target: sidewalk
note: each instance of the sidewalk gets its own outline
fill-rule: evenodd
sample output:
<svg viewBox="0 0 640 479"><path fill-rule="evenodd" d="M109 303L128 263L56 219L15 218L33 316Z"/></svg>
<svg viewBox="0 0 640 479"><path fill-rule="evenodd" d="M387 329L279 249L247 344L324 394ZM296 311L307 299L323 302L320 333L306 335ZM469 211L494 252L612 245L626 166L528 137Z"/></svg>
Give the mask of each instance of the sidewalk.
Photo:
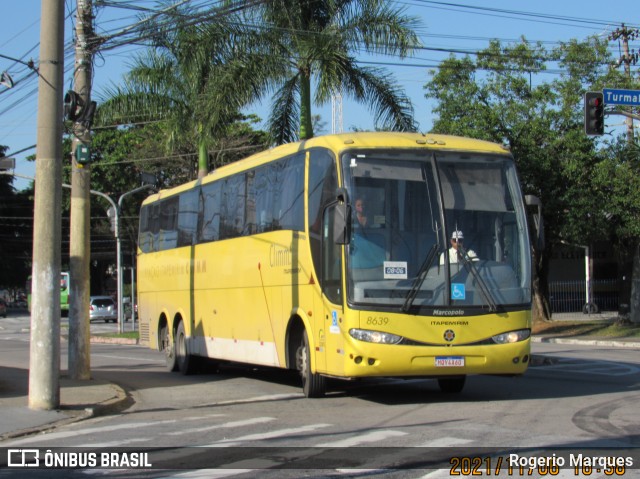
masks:
<svg viewBox="0 0 640 479"><path fill-rule="evenodd" d="M28 370L8 367L0 366L0 441L45 431L61 425L97 416L118 412L132 405L134 401L121 386L100 379L81 380L73 380L64 375L60 377L60 408L56 410L36 410L28 408ZM108 342L102 338L92 338L92 342ZM110 338L109 343L117 342Z"/></svg>
<svg viewBox="0 0 640 479"><path fill-rule="evenodd" d="M72 380L67 377L60 377L60 409L49 411L32 410L28 408L28 370L0 366L0 441L33 434L51 429L61 425L101 415L111 414L128 408L133 404L133 400L124 389L115 384L100 380ZM531 341L564 344L579 344L609 347L619 347L640 348L640 340L607 340L572 338L560 338L544 336L534 336ZM92 338L92 342L99 340Z"/></svg>

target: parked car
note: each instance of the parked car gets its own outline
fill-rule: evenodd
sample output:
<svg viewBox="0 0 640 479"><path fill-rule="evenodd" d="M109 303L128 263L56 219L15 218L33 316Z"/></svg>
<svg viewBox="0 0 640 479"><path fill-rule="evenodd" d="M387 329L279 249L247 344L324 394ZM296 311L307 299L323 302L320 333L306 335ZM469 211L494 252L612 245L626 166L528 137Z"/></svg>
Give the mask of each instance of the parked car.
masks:
<svg viewBox="0 0 640 479"><path fill-rule="evenodd" d="M114 300L109 296L90 296L90 321L100 320L116 322L118 318L117 311L117 306Z"/></svg>
<svg viewBox="0 0 640 479"><path fill-rule="evenodd" d="M8 317L7 316L7 304L4 300L0 299L0 316L4 318Z"/></svg>

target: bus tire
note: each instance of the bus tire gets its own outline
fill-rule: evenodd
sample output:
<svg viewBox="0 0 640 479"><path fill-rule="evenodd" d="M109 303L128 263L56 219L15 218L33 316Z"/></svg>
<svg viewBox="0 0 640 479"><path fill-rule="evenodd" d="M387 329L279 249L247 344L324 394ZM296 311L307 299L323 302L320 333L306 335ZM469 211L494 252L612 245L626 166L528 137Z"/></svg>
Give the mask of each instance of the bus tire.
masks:
<svg viewBox="0 0 640 479"><path fill-rule="evenodd" d="M438 382L440 389L443 393L459 393L463 390L466 380L466 376L457 376L455 377L439 378Z"/></svg>
<svg viewBox="0 0 640 479"><path fill-rule="evenodd" d="M310 352L309 343L306 330L296 351L296 360L297 368L301 376L304 395L308 398L315 398L324 397L326 390L326 381L325 377L311 371L310 358Z"/></svg>
<svg viewBox="0 0 640 479"><path fill-rule="evenodd" d="M184 328L184 323L181 321L178 326L175 337L175 356L177 364L177 369L184 375L190 375L197 371L197 357L189 354L187 344L187 340Z"/></svg>
<svg viewBox="0 0 640 479"><path fill-rule="evenodd" d="M165 325L161 330L160 336L161 340L161 349L165 355L165 369L170 372L174 372L178 370L178 366L176 358L174 343L171 339L168 325Z"/></svg>

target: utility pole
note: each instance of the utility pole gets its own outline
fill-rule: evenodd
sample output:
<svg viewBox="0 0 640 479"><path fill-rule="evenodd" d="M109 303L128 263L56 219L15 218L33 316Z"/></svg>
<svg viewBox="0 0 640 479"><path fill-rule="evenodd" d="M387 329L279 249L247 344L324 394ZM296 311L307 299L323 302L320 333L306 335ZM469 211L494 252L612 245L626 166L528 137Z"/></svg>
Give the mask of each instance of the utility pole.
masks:
<svg viewBox="0 0 640 479"><path fill-rule="evenodd" d="M71 113L73 123L71 196L70 213L70 286L68 364L68 372L71 379L90 380L90 327L89 318L90 296L90 177L91 173L89 163L91 136L90 126L92 113L91 102L92 62L93 20L91 0L77 0L74 90L71 94L78 97L74 99L77 104L71 107L77 110ZM79 117L75 118L77 112Z"/></svg>
<svg viewBox="0 0 640 479"><path fill-rule="evenodd" d="M64 71L64 0L49 0L41 2L40 60L39 66L36 167L32 281L32 296L28 406L32 409L52 410L60 406L60 323L61 229L62 125L62 107Z"/></svg>
<svg viewBox="0 0 640 479"><path fill-rule="evenodd" d="M636 64L638 60L638 54L636 53L630 54L629 47L629 40L636 40L640 35L640 30L632 28L628 28L623 23L622 26L610 34L609 39L615 41L621 41L622 45L622 54L617 63L618 65L623 64L625 73L630 83L631 81L631 64ZM633 117L627 116L626 120L627 130L627 142L632 145L634 141L634 134Z"/></svg>

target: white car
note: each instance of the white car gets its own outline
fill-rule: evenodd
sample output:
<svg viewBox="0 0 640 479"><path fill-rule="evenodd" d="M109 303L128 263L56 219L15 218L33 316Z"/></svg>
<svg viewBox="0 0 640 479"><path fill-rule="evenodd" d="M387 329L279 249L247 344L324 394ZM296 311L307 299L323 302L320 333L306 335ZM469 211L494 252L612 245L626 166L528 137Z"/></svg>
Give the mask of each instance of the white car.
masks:
<svg viewBox="0 0 640 479"><path fill-rule="evenodd" d="M116 323L118 318L117 311L117 306L114 300L109 296L90 296L90 321L103 320L107 322L111 321Z"/></svg>

